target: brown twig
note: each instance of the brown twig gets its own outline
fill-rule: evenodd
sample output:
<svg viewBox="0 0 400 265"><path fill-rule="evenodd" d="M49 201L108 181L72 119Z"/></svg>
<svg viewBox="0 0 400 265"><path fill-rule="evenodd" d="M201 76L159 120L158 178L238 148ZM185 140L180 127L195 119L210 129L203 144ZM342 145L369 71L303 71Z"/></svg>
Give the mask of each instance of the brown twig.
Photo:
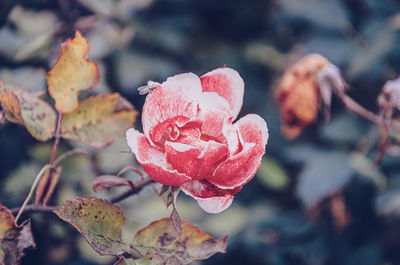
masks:
<svg viewBox="0 0 400 265"><path fill-rule="evenodd" d="M77 148L68 151L59 156L58 158L54 160L54 167L56 167L65 159L77 154L87 155L88 154L85 150Z"/></svg>
<svg viewBox="0 0 400 265"><path fill-rule="evenodd" d="M112 203L116 203L120 202L125 199L133 195L137 194L144 188L148 185L149 185L155 182L154 181L149 179L143 182L131 189L119 195L108 200Z"/></svg>
<svg viewBox="0 0 400 265"><path fill-rule="evenodd" d="M51 152L50 163L48 163L52 166L53 166L58 152L58 148L60 140L61 134L60 135L63 117L63 113L60 112L58 116L57 126L56 128L55 137L55 141Z"/></svg>
<svg viewBox="0 0 400 265"><path fill-rule="evenodd" d="M17 214L15 219L15 223L17 223L19 218L27 207L29 202L30 201L37 186L39 182L45 171L51 168L52 166L48 164L42 168L36 176L28 194L23 203L21 207L18 208Z"/></svg>
<svg viewBox="0 0 400 265"><path fill-rule="evenodd" d="M147 186L153 183L154 183L154 181L149 179L145 181L125 192L117 196L110 199L108 200L112 203L117 203L122 201L133 195L137 194ZM52 212L57 209L61 208L61 206L48 206L33 204L26 205L24 209L24 213L48 213ZM11 211L13 214L18 213L22 207L12 208Z"/></svg>
<svg viewBox="0 0 400 265"><path fill-rule="evenodd" d="M335 90L333 90L335 94L339 99L344 104L347 109L372 122L380 127L383 127L388 126L388 128L392 130L399 131L400 133L400 126L397 125L392 123L391 124L387 124L384 119L370 111L366 109L354 100L349 96L343 92Z"/></svg>
<svg viewBox="0 0 400 265"><path fill-rule="evenodd" d="M57 209L62 208L59 206L47 206L35 204L31 204L26 206L24 212L25 214L32 213L41 212L45 212L43 213L49 212L49 213ZM20 207L15 208L11 209L11 211L13 214L17 213L20 209Z"/></svg>

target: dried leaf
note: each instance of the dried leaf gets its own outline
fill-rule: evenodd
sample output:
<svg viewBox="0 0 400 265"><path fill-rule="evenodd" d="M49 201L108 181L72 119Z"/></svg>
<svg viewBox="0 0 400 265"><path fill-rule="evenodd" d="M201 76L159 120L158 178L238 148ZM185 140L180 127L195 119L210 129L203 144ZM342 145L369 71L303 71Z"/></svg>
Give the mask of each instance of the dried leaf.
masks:
<svg viewBox="0 0 400 265"><path fill-rule="evenodd" d="M0 265L15 265L20 264L20 260L24 255L24 251L29 248L36 247L32 236L30 223L29 219L20 225L16 225L13 216L9 210L5 206L0 205Z"/></svg>
<svg viewBox="0 0 400 265"><path fill-rule="evenodd" d="M94 197L79 197L74 200L65 202L63 208L54 211L60 218L74 226L85 238L95 251L96 251L101 255L112 255L117 256L122 255L130 251L131 247L122 241L121 233L121 229L125 221L124 216L120 208L103 199L101 199Z"/></svg>
<svg viewBox="0 0 400 265"><path fill-rule="evenodd" d="M20 116L21 114L21 108L20 106L18 97L13 93L11 92L5 92L0 95L0 102L4 105L2 106L10 112L17 116ZM23 125L23 120L22 123Z"/></svg>
<svg viewBox="0 0 400 265"><path fill-rule="evenodd" d="M104 146L113 142L125 132L128 128L132 127L137 115L137 113L129 103L117 93L107 94L94 96L82 101L77 110L64 116L63 123L61 131L63 138L78 141L99 148Z"/></svg>
<svg viewBox="0 0 400 265"><path fill-rule="evenodd" d="M158 196L162 196L163 195L168 191L169 191L170 187L171 186L163 185L162 185L161 189L158 195Z"/></svg>
<svg viewBox="0 0 400 265"><path fill-rule="evenodd" d="M171 187L170 191L167 196L167 206L168 208L171 204L175 208L177 197L180 191L180 187Z"/></svg>
<svg viewBox="0 0 400 265"><path fill-rule="evenodd" d="M14 222L14 218L12 214L7 208L2 205L0 205L0 239L3 239L7 231L15 226Z"/></svg>
<svg viewBox="0 0 400 265"><path fill-rule="evenodd" d="M63 43L61 55L52 69L48 72L47 77L49 93L52 96L56 103L56 109L64 113L70 113L78 108L79 104L78 96L80 91L89 89L95 86L99 80L99 71L97 65L93 62L87 59L87 54L89 50L89 45L87 40L83 37L79 31L76 31L74 39L69 39Z"/></svg>
<svg viewBox="0 0 400 265"><path fill-rule="evenodd" d="M276 92L276 98L280 105L281 117L283 121L282 129L283 133L288 139L292 139L296 137L302 132L304 128L314 122L317 117L318 109L320 105L320 94L317 82L317 73L325 66L330 63L327 59L317 54L312 54L305 57L287 69L282 78Z"/></svg>
<svg viewBox="0 0 400 265"><path fill-rule="evenodd" d="M227 242L227 237L215 240L210 236L188 222L183 221L181 224L182 230L182 236L179 238L173 224L170 218L166 218L154 222L145 228L139 231L134 237L134 241L137 246L141 246L141 248L137 247L143 253L156 253L163 256L166 260L166 264L189 264L194 261L206 259L217 253L225 253Z"/></svg>
<svg viewBox="0 0 400 265"><path fill-rule="evenodd" d="M133 182L127 179L114 175L104 175L96 177L92 183L92 190L95 192L99 192L105 189L105 188L114 187L128 186L129 187L134 188L134 186Z"/></svg>
<svg viewBox="0 0 400 265"><path fill-rule="evenodd" d="M175 229L175 232L176 230L178 236L181 237L182 233L181 219L175 205L174 205L170 218Z"/></svg>
<svg viewBox="0 0 400 265"><path fill-rule="evenodd" d="M25 126L32 136L38 140L43 141L49 140L53 135L56 125L56 115L52 107L47 103L41 99L25 91L0 82L0 102L5 110L5 117L10 121Z"/></svg>
<svg viewBox="0 0 400 265"><path fill-rule="evenodd" d="M48 202L58 182L61 175L62 169L61 165L60 167L59 167L55 169L51 168L47 170L46 171L39 182L36 192L35 202L38 204L42 205L46 205Z"/></svg>

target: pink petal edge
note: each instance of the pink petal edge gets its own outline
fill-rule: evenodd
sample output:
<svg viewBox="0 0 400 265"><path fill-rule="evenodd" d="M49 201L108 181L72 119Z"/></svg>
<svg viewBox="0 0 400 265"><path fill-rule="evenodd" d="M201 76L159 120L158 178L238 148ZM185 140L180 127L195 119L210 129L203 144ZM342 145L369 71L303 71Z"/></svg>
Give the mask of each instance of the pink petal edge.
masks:
<svg viewBox="0 0 400 265"><path fill-rule="evenodd" d="M209 213L216 214L221 212L229 208L233 201L234 196L226 195L227 196L204 199L197 199L197 201L200 207L205 211Z"/></svg>
<svg viewBox="0 0 400 265"><path fill-rule="evenodd" d="M235 125L242 141L243 141L243 149L238 153L230 157L219 165L215 170L212 176L206 179L216 186L222 189L230 189L241 186L249 182L253 178L261 164L262 157L265 152L265 146L268 140L268 128L266 122L259 116L255 114L249 114L237 121Z"/></svg>
<svg viewBox="0 0 400 265"><path fill-rule="evenodd" d="M237 71L227 67L223 67L211 71L200 77L204 93L205 92L215 92L217 93L228 101L232 111L233 117L233 121L237 117L239 113L242 106L244 93L244 82Z"/></svg>
<svg viewBox="0 0 400 265"><path fill-rule="evenodd" d="M204 210L209 213L219 213L227 209L232 203L234 196L240 189L232 190L231 191L219 189L211 184L203 181L194 181L189 183L186 183L180 186L183 192L188 195L196 199L200 207Z"/></svg>

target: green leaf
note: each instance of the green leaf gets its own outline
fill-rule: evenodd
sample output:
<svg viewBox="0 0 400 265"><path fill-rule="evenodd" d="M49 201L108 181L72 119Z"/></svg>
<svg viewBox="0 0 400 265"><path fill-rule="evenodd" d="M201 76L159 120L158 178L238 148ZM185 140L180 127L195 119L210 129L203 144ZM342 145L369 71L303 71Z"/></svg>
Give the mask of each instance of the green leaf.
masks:
<svg viewBox="0 0 400 265"><path fill-rule="evenodd" d="M56 125L56 115L54 109L46 102L36 96L25 91L0 82L0 102L6 111L5 117L11 122L25 126L32 136L38 140L42 141L46 141L52 138Z"/></svg>
<svg viewBox="0 0 400 265"><path fill-rule="evenodd" d="M125 223L125 219L120 208L103 199L95 198L97 197L79 197L72 201L66 201L63 208L54 211L60 218L74 226L85 238L90 245L101 255L113 255L118 256L130 252L131 248L130 246L122 241L121 232L122 225Z"/></svg>
<svg viewBox="0 0 400 265"><path fill-rule="evenodd" d="M133 109L132 105L117 93L113 94L108 94L93 96L81 102L77 110L64 116L61 132L63 138L78 141L87 144L91 146L100 148L112 143L125 132L128 128L132 127L138 113Z"/></svg>
<svg viewBox="0 0 400 265"><path fill-rule="evenodd" d="M268 158L266 158L262 160L262 162L260 168L258 172L258 179L268 188L276 190L282 190L286 188L289 183L289 177L284 169L280 166L279 162L274 159Z"/></svg>
<svg viewBox="0 0 400 265"><path fill-rule="evenodd" d="M182 221L181 226L182 230L182 234L179 238L173 223L170 218L166 218L154 222L145 228L139 231L134 238L134 242L137 249L143 254L157 253L165 259L166 264L189 264L194 261L206 259L219 252L221 253L225 253L228 238L214 239L209 235L205 233L195 226L188 222ZM139 264L147 264L145 263L136 263Z"/></svg>

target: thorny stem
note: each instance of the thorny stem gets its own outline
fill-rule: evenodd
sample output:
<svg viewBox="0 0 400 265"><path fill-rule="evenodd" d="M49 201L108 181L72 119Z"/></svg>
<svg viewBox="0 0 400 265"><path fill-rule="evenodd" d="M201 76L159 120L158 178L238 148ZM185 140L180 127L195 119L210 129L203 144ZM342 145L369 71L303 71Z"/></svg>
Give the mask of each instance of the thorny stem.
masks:
<svg viewBox="0 0 400 265"><path fill-rule="evenodd" d="M17 208L11 209L12 214L13 213L18 213L23 211L26 213L47 212L52 212L57 209L61 208L61 206L45 206L34 204L28 205L26 204L22 206ZM123 193L113 198L112 198L108 200L112 203L117 203L122 201L131 196L139 193L142 189L151 184L155 182L152 180L146 180L138 185ZM47 165L45 166L49 167L51 166Z"/></svg>
<svg viewBox="0 0 400 265"><path fill-rule="evenodd" d="M17 215L15 219L15 223L17 224L18 220L22 214L25 208L32 197L35 189L45 171L53 167L47 163L39 172L36 176L28 194L25 200L22 205L19 209Z"/></svg>

